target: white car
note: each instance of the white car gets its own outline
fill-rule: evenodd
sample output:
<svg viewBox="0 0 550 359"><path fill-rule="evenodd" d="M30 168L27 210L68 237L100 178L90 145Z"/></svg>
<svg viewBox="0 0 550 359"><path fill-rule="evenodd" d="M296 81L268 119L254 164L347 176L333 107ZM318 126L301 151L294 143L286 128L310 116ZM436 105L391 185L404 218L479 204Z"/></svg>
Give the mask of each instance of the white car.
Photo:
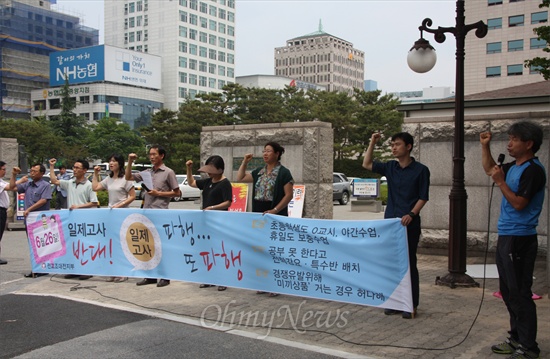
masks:
<svg viewBox="0 0 550 359"><path fill-rule="evenodd" d="M192 187L188 185L187 178L185 175L176 175L179 181L183 176L183 178L179 186L181 192L181 196L179 197L174 197L174 201L177 201L188 200L192 198L200 198L201 194L201 191L197 188ZM198 175L193 175L196 181L202 177Z"/></svg>

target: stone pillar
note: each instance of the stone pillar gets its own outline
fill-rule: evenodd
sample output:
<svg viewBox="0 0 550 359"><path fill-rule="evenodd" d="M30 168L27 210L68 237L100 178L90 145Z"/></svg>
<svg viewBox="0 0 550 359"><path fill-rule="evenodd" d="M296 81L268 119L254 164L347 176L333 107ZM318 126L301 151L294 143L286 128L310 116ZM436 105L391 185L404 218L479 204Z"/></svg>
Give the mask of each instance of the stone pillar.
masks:
<svg viewBox="0 0 550 359"><path fill-rule="evenodd" d="M305 184L305 199L303 217L309 218L332 219L333 214L332 187L333 157L333 130L330 123L314 121L310 122L296 122L265 124L222 126L213 126L203 127L201 134L201 165L211 155L219 155L225 159L225 175L230 181L235 182L238 169L245 154L253 153L258 166L248 165L248 172L263 164L262 153L264 145L270 141L275 141L285 148L285 152L281 158L281 163L290 170L296 184ZM252 194L249 186L249 200Z"/></svg>

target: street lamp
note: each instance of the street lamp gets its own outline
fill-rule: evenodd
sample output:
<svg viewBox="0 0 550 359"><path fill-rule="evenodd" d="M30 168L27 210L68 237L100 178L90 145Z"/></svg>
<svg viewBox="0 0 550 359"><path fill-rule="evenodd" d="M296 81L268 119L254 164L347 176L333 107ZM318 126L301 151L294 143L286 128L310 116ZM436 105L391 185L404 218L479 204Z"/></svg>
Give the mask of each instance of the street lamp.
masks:
<svg viewBox="0 0 550 359"><path fill-rule="evenodd" d="M473 24L465 24L464 7L465 0L456 0L456 27L439 27L435 30L428 27L432 25L432 20L428 18L424 19L419 29L421 33L421 39L415 43L409 56L414 58L408 61L410 68L414 71L422 73L428 71L435 65L435 57L429 56L430 51L435 54L428 42L422 38L422 31L434 34L434 39L439 43L443 43L446 38L445 33L450 33L454 35L456 40L456 63L454 137L453 154L453 177L450 195L449 262L448 267L449 273L441 278L437 276L436 285L446 285L452 288L457 286L466 287L480 286L471 277L466 274L467 216L467 196L464 183L464 77L465 37L469 31L475 29L477 38L482 38L486 36L488 30L487 25L480 21ZM428 65L420 58L431 61Z"/></svg>

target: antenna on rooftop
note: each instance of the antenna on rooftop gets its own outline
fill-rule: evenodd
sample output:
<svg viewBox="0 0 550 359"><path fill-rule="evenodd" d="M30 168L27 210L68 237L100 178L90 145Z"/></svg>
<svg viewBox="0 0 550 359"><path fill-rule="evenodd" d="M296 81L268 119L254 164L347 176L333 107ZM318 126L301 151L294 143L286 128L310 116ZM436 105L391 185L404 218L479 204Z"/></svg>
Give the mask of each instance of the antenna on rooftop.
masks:
<svg viewBox="0 0 550 359"><path fill-rule="evenodd" d="M319 32L323 32L322 20L320 18L319 23Z"/></svg>

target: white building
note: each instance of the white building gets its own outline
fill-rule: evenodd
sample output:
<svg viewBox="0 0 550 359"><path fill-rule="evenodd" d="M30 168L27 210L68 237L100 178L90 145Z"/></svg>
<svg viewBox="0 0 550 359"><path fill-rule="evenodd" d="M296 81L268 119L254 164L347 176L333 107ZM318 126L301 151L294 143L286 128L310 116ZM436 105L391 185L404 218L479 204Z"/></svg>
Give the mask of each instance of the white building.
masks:
<svg viewBox="0 0 550 359"><path fill-rule="evenodd" d="M411 103L425 103L437 101L443 99L454 97L454 93L450 87L429 87L419 91L409 91L397 92L391 93L396 97L400 99L402 104Z"/></svg>
<svg viewBox="0 0 550 359"><path fill-rule="evenodd" d="M532 31L535 27L548 26L548 8L539 8L540 0L472 0L466 2L465 9L466 22L471 23L483 20L488 26L488 35L480 40L472 31L466 38L465 81L465 94L477 93L510 87L525 84L539 82L544 79L536 69L524 68L524 61L536 57L545 57L549 55L541 50L546 46L545 40L537 40L537 35Z"/></svg>
<svg viewBox="0 0 550 359"><path fill-rule="evenodd" d="M326 86L323 86L295 79L280 76L268 75L249 75L247 76L242 76L236 77L236 83L246 88L254 88L273 89L280 90L285 88L285 86L295 87L306 91L310 89L313 89L321 91L326 91Z"/></svg>
<svg viewBox="0 0 550 359"><path fill-rule="evenodd" d="M164 107L175 111L188 98L194 98L198 93L221 92L222 86L235 81L235 0L199 1L195 0L154 1L146 0L105 0L104 10L105 14L105 44L162 56L162 87L165 101Z"/></svg>

